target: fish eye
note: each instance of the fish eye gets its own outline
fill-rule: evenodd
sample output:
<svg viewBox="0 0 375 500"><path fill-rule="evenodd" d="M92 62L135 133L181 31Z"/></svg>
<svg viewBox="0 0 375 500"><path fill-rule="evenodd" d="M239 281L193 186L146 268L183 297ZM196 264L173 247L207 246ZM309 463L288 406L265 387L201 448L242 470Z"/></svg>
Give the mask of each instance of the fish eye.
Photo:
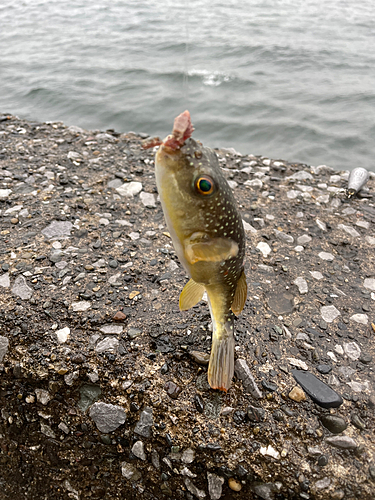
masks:
<svg viewBox="0 0 375 500"><path fill-rule="evenodd" d="M214 182L212 178L208 176L199 176L195 181L194 185L197 192L197 193L205 196L209 196L210 195L214 192L215 186Z"/></svg>

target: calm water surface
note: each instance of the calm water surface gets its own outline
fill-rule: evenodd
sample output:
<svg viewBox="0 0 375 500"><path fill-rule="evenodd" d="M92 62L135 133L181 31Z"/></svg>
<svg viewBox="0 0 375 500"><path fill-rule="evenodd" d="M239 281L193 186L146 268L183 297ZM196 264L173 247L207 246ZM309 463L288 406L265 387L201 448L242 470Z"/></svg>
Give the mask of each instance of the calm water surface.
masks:
<svg viewBox="0 0 375 500"><path fill-rule="evenodd" d="M190 110L196 129L195 136L211 147L224 146L232 147L244 154L249 153L318 165L326 164L338 169L351 169L360 165L375 171L375 5L373 1L321 0L224 0L147 0L91 0L2 0L0 4L0 111L35 120L56 120L90 129L114 128L119 131L134 131L163 136L170 132L174 117L186 108Z"/></svg>

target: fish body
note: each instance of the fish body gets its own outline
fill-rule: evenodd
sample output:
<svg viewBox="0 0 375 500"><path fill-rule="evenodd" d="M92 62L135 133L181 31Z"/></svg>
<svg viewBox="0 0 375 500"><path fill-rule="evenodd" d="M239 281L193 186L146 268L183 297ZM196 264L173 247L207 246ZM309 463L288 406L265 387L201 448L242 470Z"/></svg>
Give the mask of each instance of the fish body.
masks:
<svg viewBox="0 0 375 500"><path fill-rule="evenodd" d="M361 167L357 167L350 173L348 181L347 196L349 199L355 195L365 186L369 179L369 172L365 168Z"/></svg>
<svg viewBox="0 0 375 500"><path fill-rule="evenodd" d="M180 294L180 310L187 310L199 302L206 290L208 298L213 327L212 345L208 373L208 380L212 388L228 391L234 373L234 313L239 314L243 308L247 294L247 288L243 265L245 252L245 238L242 220L237 210L233 194L220 168L216 154L211 150L189 136L192 131L189 114L185 111L187 134L181 133L176 146L175 135L176 122L183 114L176 118L174 131L161 144L156 154L155 161L156 181L165 218L174 247L180 261L191 279Z"/></svg>

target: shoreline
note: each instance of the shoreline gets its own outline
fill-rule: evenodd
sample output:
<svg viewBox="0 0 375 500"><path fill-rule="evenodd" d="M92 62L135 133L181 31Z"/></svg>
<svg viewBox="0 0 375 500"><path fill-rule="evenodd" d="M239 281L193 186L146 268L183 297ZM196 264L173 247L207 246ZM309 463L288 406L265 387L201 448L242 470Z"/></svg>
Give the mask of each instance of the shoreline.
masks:
<svg viewBox="0 0 375 500"><path fill-rule="evenodd" d="M227 395L209 389L206 379L206 363L211 344L208 306L203 301L184 315L178 311L178 296L187 280L169 240L156 190L153 169L153 152L140 148L146 134L88 131L59 123L38 123L11 117L0 121L0 303L0 372L1 376L0 467L5 500L12 498L89 499L235 498L240 499L371 500L375 493L374 385L375 336L375 176L372 172L363 198L345 199L348 172L248 155L241 156L231 149L216 150L243 217L247 242L245 267L249 291L246 306L236 323L236 376ZM314 375L344 398L339 408L322 408L306 396L291 374L297 368Z"/></svg>

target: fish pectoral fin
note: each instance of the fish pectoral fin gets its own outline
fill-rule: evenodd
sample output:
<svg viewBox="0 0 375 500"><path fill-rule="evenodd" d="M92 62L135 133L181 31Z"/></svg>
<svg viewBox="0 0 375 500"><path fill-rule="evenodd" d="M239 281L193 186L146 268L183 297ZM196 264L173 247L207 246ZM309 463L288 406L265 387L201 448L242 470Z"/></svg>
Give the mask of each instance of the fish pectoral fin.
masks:
<svg viewBox="0 0 375 500"><path fill-rule="evenodd" d="M246 278L245 274L243 270L237 284L235 295L231 307L233 313L237 316L240 314L244 307L246 301L247 295L247 285Z"/></svg>
<svg viewBox="0 0 375 500"><path fill-rule="evenodd" d="M202 298L205 291L204 286L197 283L192 279L190 279L181 292L179 299L179 304L180 310L187 310L195 306Z"/></svg>
<svg viewBox="0 0 375 500"><path fill-rule="evenodd" d="M215 262L220 262L237 256L239 250L239 246L234 240L227 238L209 238L199 241L188 241L185 245L185 256L190 265L200 261Z"/></svg>

